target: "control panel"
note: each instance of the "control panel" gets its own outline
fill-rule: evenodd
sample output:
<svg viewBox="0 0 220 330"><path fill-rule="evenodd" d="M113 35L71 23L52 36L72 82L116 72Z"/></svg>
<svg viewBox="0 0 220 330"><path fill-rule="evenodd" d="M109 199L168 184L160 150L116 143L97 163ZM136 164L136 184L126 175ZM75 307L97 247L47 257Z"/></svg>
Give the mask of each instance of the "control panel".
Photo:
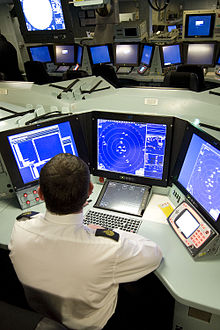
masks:
<svg viewBox="0 0 220 330"><path fill-rule="evenodd" d="M219 253L219 247L220 241L218 232L216 231L194 207L187 202L184 201L179 205L176 208L167 219L168 222L187 249L193 258L200 257L209 254L215 255Z"/></svg>
<svg viewBox="0 0 220 330"><path fill-rule="evenodd" d="M15 192L19 202L21 209L26 209L33 206L43 202L44 201L40 200L39 196L37 191L38 185L32 185L34 186L26 187L25 187L20 190L18 190Z"/></svg>

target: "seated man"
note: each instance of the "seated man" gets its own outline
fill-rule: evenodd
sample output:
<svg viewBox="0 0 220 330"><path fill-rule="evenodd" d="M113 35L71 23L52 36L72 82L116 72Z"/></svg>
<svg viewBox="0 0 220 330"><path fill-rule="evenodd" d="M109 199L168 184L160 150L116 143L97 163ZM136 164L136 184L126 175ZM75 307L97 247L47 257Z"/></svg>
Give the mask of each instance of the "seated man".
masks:
<svg viewBox="0 0 220 330"><path fill-rule="evenodd" d="M113 233L100 228L96 229L93 225L87 226L83 224L83 208L89 195L93 192L93 185L90 181L90 175L88 167L81 159L70 154L59 154L54 157L41 169L40 178L39 197L45 201L46 207L45 214L26 215L19 217L14 227L9 247L11 251L10 256L19 279L23 285L29 303L33 309L62 323L70 329L86 329L95 330L102 329L115 312L117 301L119 284L138 280L156 269L160 264L162 257L160 249L154 242L137 234L129 233L118 230Z"/></svg>

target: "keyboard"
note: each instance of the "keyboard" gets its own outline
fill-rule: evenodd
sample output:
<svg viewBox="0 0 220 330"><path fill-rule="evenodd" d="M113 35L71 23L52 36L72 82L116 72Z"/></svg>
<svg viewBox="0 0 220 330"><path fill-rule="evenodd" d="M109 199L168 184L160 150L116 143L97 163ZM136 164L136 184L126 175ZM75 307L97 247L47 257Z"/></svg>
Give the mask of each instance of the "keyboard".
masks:
<svg viewBox="0 0 220 330"><path fill-rule="evenodd" d="M119 229L130 232L136 233L138 230L142 222L142 220L138 220L134 218L123 217L105 213L98 212L93 210L89 210L86 214L83 220L84 224L93 224L101 226L108 229Z"/></svg>

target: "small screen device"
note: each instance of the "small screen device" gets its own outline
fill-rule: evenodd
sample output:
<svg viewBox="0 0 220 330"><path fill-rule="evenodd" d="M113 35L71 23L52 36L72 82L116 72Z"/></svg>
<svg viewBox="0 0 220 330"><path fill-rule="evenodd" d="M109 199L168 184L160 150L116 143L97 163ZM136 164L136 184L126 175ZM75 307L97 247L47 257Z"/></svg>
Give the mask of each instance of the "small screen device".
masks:
<svg viewBox="0 0 220 330"><path fill-rule="evenodd" d="M101 192L94 206L95 207L113 211L139 216L142 216L149 200L151 195L151 189L149 186L145 186L141 185L118 181L106 180Z"/></svg>
<svg viewBox="0 0 220 330"><path fill-rule="evenodd" d="M201 257L207 254L210 255L216 255L220 253L219 246L220 248L220 237L218 233L193 206L187 202L182 202L170 215L167 220L170 225L193 258Z"/></svg>

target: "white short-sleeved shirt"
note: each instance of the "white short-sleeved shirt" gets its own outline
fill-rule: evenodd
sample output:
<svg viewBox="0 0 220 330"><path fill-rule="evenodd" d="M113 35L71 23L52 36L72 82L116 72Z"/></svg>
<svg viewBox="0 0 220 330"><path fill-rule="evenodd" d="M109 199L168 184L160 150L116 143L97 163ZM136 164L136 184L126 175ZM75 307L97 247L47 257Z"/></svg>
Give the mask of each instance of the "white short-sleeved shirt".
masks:
<svg viewBox="0 0 220 330"><path fill-rule="evenodd" d="M26 288L33 288L45 295L44 303L40 306L39 302L35 303L35 297L27 290L28 301L35 309L50 315L54 313L63 324L70 328L95 330L102 329L114 312L116 306L118 287L119 283L134 281L155 270L160 264L162 257L160 249L155 243L139 235L118 230L119 236L118 241L109 237L95 236L95 230L83 225L83 213L60 216L46 211L45 215L40 213L25 221L16 221L13 231L9 247L11 251L10 256L19 279Z"/></svg>

